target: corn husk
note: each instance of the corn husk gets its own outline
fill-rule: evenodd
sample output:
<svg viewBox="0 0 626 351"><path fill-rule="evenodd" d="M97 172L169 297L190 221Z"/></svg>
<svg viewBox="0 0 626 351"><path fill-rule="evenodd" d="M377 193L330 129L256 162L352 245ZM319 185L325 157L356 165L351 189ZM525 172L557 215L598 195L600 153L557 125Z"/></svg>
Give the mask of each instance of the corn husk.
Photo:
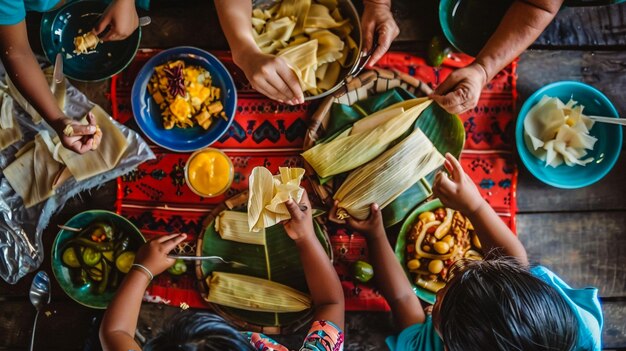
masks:
<svg viewBox="0 0 626 351"><path fill-rule="evenodd" d="M235 308L260 312L298 312L311 308L311 300L309 296L299 291L285 285L268 280L244 275L221 272L213 272L207 279L207 284L209 288L208 294L205 298L208 302Z"/></svg>
<svg viewBox="0 0 626 351"><path fill-rule="evenodd" d="M284 59L298 78L301 86L303 90L316 89L316 84L315 69L318 63L317 58L317 54L318 44L317 40L311 40L302 44L289 47L279 52L278 56Z"/></svg>
<svg viewBox="0 0 626 351"><path fill-rule="evenodd" d="M1 99L0 116L0 151L3 150L9 146L22 139L22 132L13 112L13 108L14 104L13 99L9 94L2 92L0 95Z"/></svg>
<svg viewBox="0 0 626 351"><path fill-rule="evenodd" d="M126 139L119 129L112 123L111 118L101 107L95 105L90 112L95 116L96 122L102 132L102 138L99 147L95 150L86 153L81 155L62 147L58 152L59 157L69 170L76 180L80 181L110 170L116 166L128 145Z"/></svg>
<svg viewBox="0 0 626 351"><path fill-rule="evenodd" d="M385 207L415 183L442 165L445 159L421 130L416 128L408 137L367 164L350 173L348 177L334 195L334 199L339 201L337 217L341 219L351 217L363 220L369 216L371 203L378 203L381 209Z"/></svg>
<svg viewBox="0 0 626 351"><path fill-rule="evenodd" d="M26 98L24 98L7 74L6 77L6 81L9 93L17 104L28 114L29 114L35 124L39 124L42 120L42 118L36 110L29 102ZM50 89L54 96L61 111L65 112L66 96L67 87L65 78L60 83L56 83L52 76L53 72L52 67L49 67L43 70L44 74L50 85Z"/></svg>
<svg viewBox="0 0 626 351"><path fill-rule="evenodd" d="M215 220L215 229L219 234L222 239L227 240L234 241L242 243L258 245L265 245L265 230L263 229L259 232L253 232L249 230L248 221L248 214L243 212L233 211L226 210L220 213L218 217Z"/></svg>
<svg viewBox="0 0 626 351"><path fill-rule="evenodd" d="M272 226L280 222L291 218L289 212L284 204L287 200L292 199L297 202L301 200L304 190L300 185L303 176L305 171L301 168L280 167L278 175L274 176L264 167L255 167L252 171L249 180L248 219L249 231L257 232L264 228Z"/></svg>
<svg viewBox="0 0 626 351"><path fill-rule="evenodd" d="M283 0L280 5L276 14L276 17L280 18L283 17L296 18L296 24L293 31L293 35L297 35L303 32L305 21L308 15L309 10L311 5L311 0Z"/></svg>
<svg viewBox="0 0 626 351"><path fill-rule="evenodd" d="M320 177L324 178L352 170L372 160L382 153L394 141L411 128L417 118L433 101L426 98L408 100L396 104L362 119L357 126L358 133L339 137L329 142L317 145L301 154L304 158ZM387 115L380 119L380 114L388 114L389 110L398 111L405 110L391 119ZM370 123L374 121L383 123Z"/></svg>
<svg viewBox="0 0 626 351"><path fill-rule="evenodd" d="M25 207L28 208L45 200L54 194L53 185L59 173L62 169L62 164L53 159L51 150L54 146L47 131L41 131L35 138L34 142L26 144L20 151L15 161L5 168L3 172L10 185L23 200Z"/></svg>

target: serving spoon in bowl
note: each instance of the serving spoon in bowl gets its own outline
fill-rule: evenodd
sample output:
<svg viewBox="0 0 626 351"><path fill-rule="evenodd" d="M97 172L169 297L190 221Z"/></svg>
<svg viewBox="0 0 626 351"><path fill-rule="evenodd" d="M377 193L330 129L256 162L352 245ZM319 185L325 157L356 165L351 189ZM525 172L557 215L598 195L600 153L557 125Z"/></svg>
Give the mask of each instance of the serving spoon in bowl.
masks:
<svg viewBox="0 0 626 351"><path fill-rule="evenodd" d="M29 293L29 297L32 304L35 308L36 312L32 333L30 346L30 350L33 351L36 327L39 313L45 304L49 304L51 299L50 285L50 281L49 277L45 271L39 271L35 276L31 285Z"/></svg>
<svg viewBox="0 0 626 351"><path fill-rule="evenodd" d="M585 116L595 122L605 123L626 126L626 119L612 117L596 116Z"/></svg>

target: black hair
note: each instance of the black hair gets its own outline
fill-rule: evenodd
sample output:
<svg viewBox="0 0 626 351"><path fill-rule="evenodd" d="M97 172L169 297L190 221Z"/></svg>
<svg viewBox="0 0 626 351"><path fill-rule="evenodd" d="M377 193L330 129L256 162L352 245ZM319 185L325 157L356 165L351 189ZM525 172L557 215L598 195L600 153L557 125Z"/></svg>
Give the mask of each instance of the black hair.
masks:
<svg viewBox="0 0 626 351"><path fill-rule="evenodd" d="M439 308L438 329L442 336L444 343L449 351L517 350L532 351L572 351L578 339L578 320L572 309L556 289L530 273L529 269L511 257L479 261L462 260L456 263L450 271L451 277Z"/></svg>
<svg viewBox="0 0 626 351"><path fill-rule="evenodd" d="M163 330L154 338L149 341L142 349L147 351L254 351L254 349L248 340L244 336L221 317L212 313L184 311L176 315L167 322Z"/></svg>

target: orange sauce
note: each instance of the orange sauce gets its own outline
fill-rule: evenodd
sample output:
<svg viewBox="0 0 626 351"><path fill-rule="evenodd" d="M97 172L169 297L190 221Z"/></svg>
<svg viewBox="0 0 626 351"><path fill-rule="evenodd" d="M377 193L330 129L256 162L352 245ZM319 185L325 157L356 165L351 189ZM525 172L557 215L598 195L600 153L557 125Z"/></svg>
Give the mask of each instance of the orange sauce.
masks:
<svg viewBox="0 0 626 351"><path fill-rule="evenodd" d="M204 196L210 197L218 195L224 192L231 184L233 176L232 164L226 155L216 149L207 149L192 156L187 167L187 178L192 189Z"/></svg>

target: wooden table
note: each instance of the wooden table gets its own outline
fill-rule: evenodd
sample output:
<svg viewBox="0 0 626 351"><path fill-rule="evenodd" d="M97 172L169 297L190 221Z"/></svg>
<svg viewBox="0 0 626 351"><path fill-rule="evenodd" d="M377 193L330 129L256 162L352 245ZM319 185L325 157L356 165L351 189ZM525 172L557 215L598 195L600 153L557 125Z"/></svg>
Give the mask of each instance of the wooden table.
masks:
<svg viewBox="0 0 626 351"><path fill-rule="evenodd" d="M626 182L621 177L626 173L626 155L622 155L611 173L597 184L580 190L560 190L543 184L533 178L521 164L518 191L518 231L532 261L547 266L576 288L591 285L599 288L604 314L603 342L606 349L626 349L626 197ZM564 8L555 21L520 60L518 88L521 102L540 86L558 80L578 80L594 85L605 93L614 102L621 116L626 116L626 4L599 8ZM144 29L142 47L164 48L182 45L191 45L210 50L227 49L227 45L219 26L212 2L196 0L179 1L153 0L152 24ZM70 300L54 281L51 304L43 311L37 331L36 350L98 350L96 335L101 312L88 309ZM28 299L28 291L32 277L32 273L13 286L0 281L0 350L27 349L35 312ZM439 32L436 0L396 0L393 6L402 32L393 49L411 52L423 51L430 37ZM360 312L346 314L346 350L376 350L384 348L384 337L394 332L389 314ZM55 227L77 213L91 208L111 208L115 194L115 185L110 183L68 203L60 215L56 216L44 234L44 246L48 251L56 233ZM140 316L139 331L148 337L158 331L162 321L180 309L145 303ZM93 100L106 108L109 104L105 95L108 90L108 82L91 84L74 83ZM35 46L39 45L38 33L39 15L29 14L30 42ZM300 345L301 334L276 338L291 346ZM48 256L41 268L51 273Z"/></svg>

